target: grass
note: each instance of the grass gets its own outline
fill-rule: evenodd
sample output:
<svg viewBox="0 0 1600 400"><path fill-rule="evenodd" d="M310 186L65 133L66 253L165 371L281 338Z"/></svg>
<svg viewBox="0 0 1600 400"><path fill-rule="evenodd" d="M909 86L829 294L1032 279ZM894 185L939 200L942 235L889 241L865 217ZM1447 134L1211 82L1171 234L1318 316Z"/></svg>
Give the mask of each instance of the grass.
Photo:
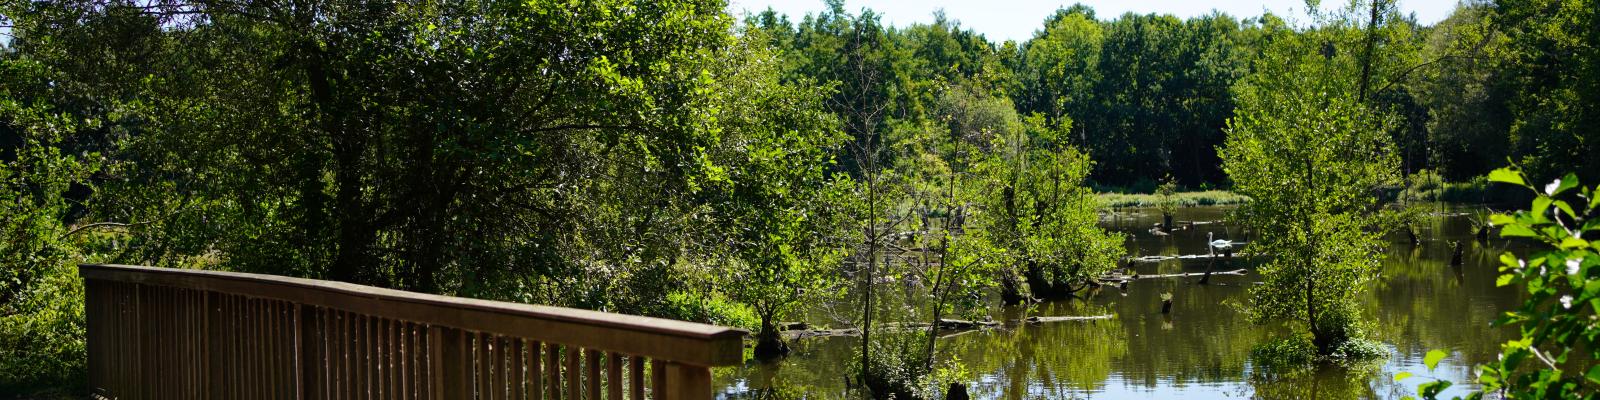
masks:
<svg viewBox="0 0 1600 400"><path fill-rule="evenodd" d="M1240 204L1246 202L1250 198L1229 191L1215 190L1180 192L1172 195L1180 207ZM1156 194L1100 193L1096 195L1103 207L1156 207L1161 200L1161 196Z"/></svg>

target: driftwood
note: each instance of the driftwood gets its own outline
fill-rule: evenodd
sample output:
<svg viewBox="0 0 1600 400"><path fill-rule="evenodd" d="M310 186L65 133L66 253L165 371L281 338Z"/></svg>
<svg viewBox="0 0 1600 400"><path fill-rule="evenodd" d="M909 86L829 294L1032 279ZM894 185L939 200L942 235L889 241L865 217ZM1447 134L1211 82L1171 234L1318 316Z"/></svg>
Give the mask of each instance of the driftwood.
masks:
<svg viewBox="0 0 1600 400"><path fill-rule="evenodd" d="M1129 259L1130 262L1139 263L1151 263L1177 259L1178 260L1201 260L1222 259L1229 258L1224 254L1197 254L1193 255L1163 256L1157 255L1143 256ZM1234 256L1241 257L1249 257L1248 253L1234 253Z"/></svg>
<svg viewBox="0 0 1600 400"><path fill-rule="evenodd" d="M1149 275L1132 275L1112 274L1105 276L1100 279L1102 282L1113 283L1119 283L1134 280L1150 279L1194 277L1207 275L1205 272L1193 272L1191 273L1161 274ZM1248 269L1237 269L1236 270L1211 272L1210 275L1247 275Z"/></svg>
<svg viewBox="0 0 1600 400"><path fill-rule="evenodd" d="M1105 315L1085 316L1069 316L1047 317L1030 317L1024 320L1027 323L1032 324L1036 324L1056 322L1081 321L1098 320L1110 319L1114 316L1109 314Z"/></svg>
<svg viewBox="0 0 1600 400"><path fill-rule="evenodd" d="M963 330L980 328L981 327L995 327L1000 325L1000 322L990 321L974 321L947 319L939 319L939 329ZM927 326L924 323L923 327Z"/></svg>
<svg viewBox="0 0 1600 400"><path fill-rule="evenodd" d="M941 319L939 325L942 332L938 337L945 338L1002 326L1002 322L994 321L974 321L947 319ZM806 329L782 331L781 335L787 340L823 337L852 337L861 335L861 330L856 328L847 328L843 329ZM1030 317L1022 320L1010 321L1014 323L1022 323L1035 324L1055 322L1098 320L1114 318L1111 314L1090 316ZM930 325L921 321L911 323L884 323L876 330L885 331L906 331L927 329Z"/></svg>

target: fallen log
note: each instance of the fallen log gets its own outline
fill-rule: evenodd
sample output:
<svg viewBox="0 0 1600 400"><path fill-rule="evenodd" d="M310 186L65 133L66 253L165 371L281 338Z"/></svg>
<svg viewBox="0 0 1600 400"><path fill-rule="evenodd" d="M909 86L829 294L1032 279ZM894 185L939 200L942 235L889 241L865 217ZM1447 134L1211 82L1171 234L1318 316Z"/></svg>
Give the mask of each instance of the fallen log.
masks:
<svg viewBox="0 0 1600 400"><path fill-rule="evenodd" d="M1081 321L1112 319L1113 315L1108 314L1106 315L1084 316L1066 316L1044 317L1038 317L1038 316L1026 318L1024 321L1030 324L1038 324L1056 322Z"/></svg>
<svg viewBox="0 0 1600 400"><path fill-rule="evenodd" d="M962 330L975 329L985 327L992 327L999 326L1000 322L990 321L973 321L949 319L940 319L938 324L940 329Z"/></svg>
<svg viewBox="0 0 1600 400"><path fill-rule="evenodd" d="M1204 276L1206 272L1193 272L1191 273L1159 274L1153 275L1128 275L1114 274L1105 276L1100 279L1101 282L1114 282L1119 283L1134 280L1166 278L1178 278ZM1248 269L1235 269L1237 270L1211 272L1211 275L1247 275Z"/></svg>
<svg viewBox="0 0 1600 400"><path fill-rule="evenodd" d="M941 332L940 337L944 338L982 330L1001 327L1003 323L996 321L976 321L941 319L939 324ZM844 329L820 329L792 330L779 332L786 340L826 337L852 337L861 335L861 330L856 328ZM1014 324L1021 323L1038 324L1042 323L1110 319L1113 315L1098 315L1090 316L1030 317L1022 320L1010 321ZM874 329L875 332L888 331L900 331L923 330L928 328L928 323L889 323L881 324L879 328Z"/></svg>
<svg viewBox="0 0 1600 400"><path fill-rule="evenodd" d="M1143 263L1151 263L1177 259L1178 260L1206 260L1227 258L1225 254L1197 254L1193 255L1186 255L1168 256L1154 255L1137 257L1128 259L1130 262ZM1248 253L1233 253L1238 257L1249 257Z"/></svg>

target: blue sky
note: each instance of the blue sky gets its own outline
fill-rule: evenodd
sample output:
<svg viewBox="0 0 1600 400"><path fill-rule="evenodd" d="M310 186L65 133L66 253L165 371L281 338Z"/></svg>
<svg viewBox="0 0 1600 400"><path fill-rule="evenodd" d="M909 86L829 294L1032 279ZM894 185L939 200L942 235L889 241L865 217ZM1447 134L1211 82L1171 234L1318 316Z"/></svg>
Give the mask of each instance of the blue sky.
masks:
<svg viewBox="0 0 1600 400"><path fill-rule="evenodd" d="M847 0L846 9L854 13L864 8L870 8L881 14L883 22L896 26L905 26L912 23L932 21L935 10L943 9L949 19L960 21L963 26L983 34L991 41L1000 42L1008 39L1022 41L1031 37L1033 32L1041 26L1044 18L1060 7L1081 3L1092 7L1100 19L1111 18L1127 12L1171 14L1183 18L1207 14L1215 10L1239 17L1257 16L1266 11L1307 23L1305 0L1037 0ZM798 22L806 13L814 13L825 8L824 0L730 0L729 11L738 17L747 11L754 13L770 7ZM1400 0L1399 6L1403 12L1414 15L1420 23L1431 24L1444 19L1456 6L1458 0ZM1329 9L1347 4L1340 0L1322 0L1322 8Z"/></svg>

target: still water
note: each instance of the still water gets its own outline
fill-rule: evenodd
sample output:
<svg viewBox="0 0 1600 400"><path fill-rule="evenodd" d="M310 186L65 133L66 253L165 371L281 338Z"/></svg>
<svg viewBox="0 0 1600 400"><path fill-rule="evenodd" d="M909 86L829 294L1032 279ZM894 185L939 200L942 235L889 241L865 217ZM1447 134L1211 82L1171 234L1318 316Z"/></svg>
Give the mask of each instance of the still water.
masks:
<svg viewBox="0 0 1600 400"><path fill-rule="evenodd" d="M1472 366L1495 358L1499 344L1513 337L1515 331L1490 327L1498 312L1515 307L1520 301L1515 289L1495 287L1497 256L1509 246L1497 237L1486 243L1473 242L1471 218L1482 218L1483 207L1430 205L1433 214L1419 229L1423 244L1414 247L1403 237L1393 237L1380 276L1367 290L1364 313L1391 356L1370 365L1351 368L1322 367L1310 372L1274 373L1252 366L1251 348L1283 334L1284 327L1251 325L1237 306L1248 301L1247 289L1259 276L1213 275L1209 285L1196 285L1197 278L1144 279L1130 283L1125 292L1109 286L1083 299L1054 301L1027 307L1009 307L993 311L995 321L1009 321L1002 328L973 332L939 340L941 353L955 356L971 378L968 385L974 398L1026 399L1041 398L1168 398L1199 399L1254 398L1401 398L1432 376L1458 382L1443 397L1462 394L1472 388ZM748 362L742 367L717 369L714 380L721 397L846 398L845 377L859 348L859 338L837 337L795 341L793 355L773 363ZM1238 241L1250 239L1222 224L1200 225L1162 237L1148 231L1161 217L1153 210L1124 210L1104 217L1105 227L1126 233L1131 256L1206 254L1206 233ZM1206 271L1208 261L1167 261L1135 264L1142 275ZM1218 221L1230 210L1226 207L1181 208L1176 221ZM1015 322L1030 316L1074 316L1115 314L1108 320L1028 324ZM1431 349L1447 349L1451 353L1432 374L1427 371L1421 359ZM1452 241L1465 246L1463 267L1449 267ZM1175 301L1171 315L1160 314L1161 293L1172 292ZM818 304L813 319L847 313ZM1419 376L1396 383L1391 377L1404 370Z"/></svg>

